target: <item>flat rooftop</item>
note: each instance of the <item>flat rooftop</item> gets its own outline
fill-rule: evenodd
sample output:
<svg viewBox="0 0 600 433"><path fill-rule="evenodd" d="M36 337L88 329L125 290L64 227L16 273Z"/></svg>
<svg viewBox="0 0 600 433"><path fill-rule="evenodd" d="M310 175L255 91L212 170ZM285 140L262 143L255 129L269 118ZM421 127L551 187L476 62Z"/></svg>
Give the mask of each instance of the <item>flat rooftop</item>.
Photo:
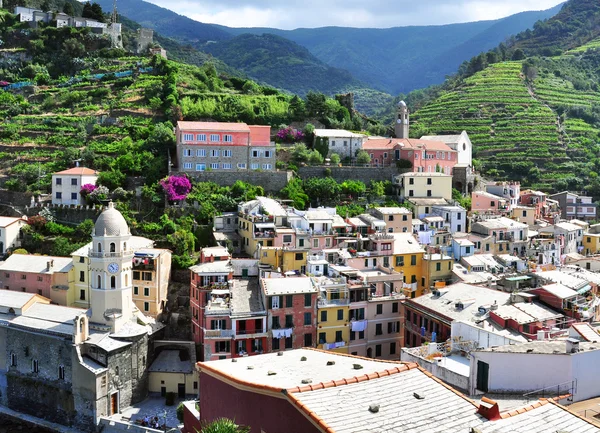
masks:
<svg viewBox="0 0 600 433"><path fill-rule="evenodd" d="M540 354L563 355L570 355L573 353L567 353L567 340L545 340L543 341L533 341L520 344L499 346L478 350L484 352L514 353L527 354ZM592 351L600 349L600 343L583 342L579 342L579 350L585 352Z"/></svg>
<svg viewBox="0 0 600 433"><path fill-rule="evenodd" d="M262 286L264 291L267 296L276 295L303 294L301 293L316 293L317 290L309 277L290 277L286 278L265 278L261 280Z"/></svg>

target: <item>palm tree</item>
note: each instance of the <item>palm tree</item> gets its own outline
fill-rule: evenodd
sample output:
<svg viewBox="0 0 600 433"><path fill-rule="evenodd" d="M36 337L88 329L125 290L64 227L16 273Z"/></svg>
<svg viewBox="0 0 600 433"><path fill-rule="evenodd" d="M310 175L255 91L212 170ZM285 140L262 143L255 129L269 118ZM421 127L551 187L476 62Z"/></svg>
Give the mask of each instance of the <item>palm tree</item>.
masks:
<svg viewBox="0 0 600 433"><path fill-rule="evenodd" d="M241 426L237 425L234 421L226 418L220 418L209 423L205 423L200 432L197 433L250 433L250 428L245 426Z"/></svg>

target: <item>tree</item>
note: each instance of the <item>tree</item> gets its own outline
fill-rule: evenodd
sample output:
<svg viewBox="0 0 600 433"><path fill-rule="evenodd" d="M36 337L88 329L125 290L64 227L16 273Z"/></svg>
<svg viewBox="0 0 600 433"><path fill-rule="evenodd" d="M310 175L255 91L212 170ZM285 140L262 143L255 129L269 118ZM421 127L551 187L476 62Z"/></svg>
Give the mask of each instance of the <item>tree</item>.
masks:
<svg viewBox="0 0 600 433"><path fill-rule="evenodd" d="M176 142L176 140L172 124L165 122L156 124L150 133L145 143L144 148L156 155L159 154L165 154L170 150L174 149Z"/></svg>
<svg viewBox="0 0 600 433"><path fill-rule="evenodd" d="M119 187L123 186L125 179L125 174L118 170L114 170L108 171L104 171L99 174L97 181L97 185L102 185L106 187L110 190L113 190Z"/></svg>
<svg viewBox="0 0 600 433"><path fill-rule="evenodd" d="M281 191L282 198L283 197L293 201L293 206L297 209L305 209L306 204L309 200L308 195L304 191L303 187L302 182L299 178L293 178Z"/></svg>
<svg viewBox="0 0 600 433"><path fill-rule="evenodd" d="M200 433L249 433L251 428L247 427L238 425L232 420L221 418L216 420L209 423L205 423L202 427Z"/></svg>
<svg viewBox="0 0 600 433"><path fill-rule="evenodd" d="M326 177L324 178L310 178L305 181L303 186L306 193L311 199L316 199L319 203L323 202L330 203L334 201L338 198L340 191L340 186L332 177Z"/></svg>
<svg viewBox="0 0 600 433"><path fill-rule="evenodd" d="M74 16L75 14L75 12L73 7L71 3L67 2L66 1L63 7L63 13L64 13L70 16Z"/></svg>
<svg viewBox="0 0 600 433"><path fill-rule="evenodd" d="M293 161L298 164L299 163L304 163L308 162L310 156L310 152L307 148L305 144L296 144L293 149L291 155Z"/></svg>
<svg viewBox="0 0 600 433"><path fill-rule="evenodd" d="M50 2L49 4L48 0L45 0L41 3L40 8L41 10L45 12L46 12L51 10Z"/></svg>
<svg viewBox="0 0 600 433"><path fill-rule="evenodd" d="M105 18L104 13L101 7L98 3L94 2L91 7L92 12L94 15L94 19L98 20L100 22L105 22Z"/></svg>
<svg viewBox="0 0 600 433"><path fill-rule="evenodd" d="M362 150L360 150L357 155L356 160L357 163L361 165L365 165L370 164L371 160L370 156L366 151Z"/></svg>
<svg viewBox="0 0 600 433"><path fill-rule="evenodd" d="M306 96L306 102L305 106L309 116L319 118L323 117L327 111L327 99L324 94L310 91Z"/></svg>
<svg viewBox="0 0 600 433"><path fill-rule="evenodd" d="M522 60L526 57L524 52L522 49L518 48L513 52L512 59L514 61Z"/></svg>
<svg viewBox="0 0 600 433"><path fill-rule="evenodd" d="M362 181L354 180L346 180L340 185L342 192L349 195L353 198L357 198L361 195L366 191L366 185Z"/></svg>
<svg viewBox="0 0 600 433"><path fill-rule="evenodd" d="M337 153L333 153L330 157L330 159L331 163L336 165L340 163L340 157Z"/></svg>
<svg viewBox="0 0 600 433"><path fill-rule="evenodd" d="M315 149L316 150L311 151L309 156L308 161L311 165L319 165L323 164L324 159L322 155L319 151Z"/></svg>

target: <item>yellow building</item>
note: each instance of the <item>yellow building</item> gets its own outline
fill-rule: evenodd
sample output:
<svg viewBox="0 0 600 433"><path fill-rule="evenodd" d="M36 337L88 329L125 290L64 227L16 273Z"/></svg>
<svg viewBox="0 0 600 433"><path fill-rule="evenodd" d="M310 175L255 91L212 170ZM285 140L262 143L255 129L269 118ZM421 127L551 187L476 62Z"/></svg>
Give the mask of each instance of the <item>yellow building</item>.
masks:
<svg viewBox="0 0 600 433"><path fill-rule="evenodd" d="M524 206L519 205L512 208L510 216L511 218L527 225L531 226L535 225L535 215L536 209L532 207Z"/></svg>
<svg viewBox="0 0 600 433"><path fill-rule="evenodd" d="M198 393L198 372L194 367L196 362L194 342L180 342L156 341L155 343L159 348L164 347L160 352L148 370L149 374L148 388L149 392L156 393L160 393L164 397L166 393L173 392L180 398L193 395L197 397Z"/></svg>
<svg viewBox="0 0 600 433"><path fill-rule="evenodd" d="M394 185L398 190L399 197L409 200L413 198L442 198L450 201L452 197L452 176L443 173L433 172L409 172L395 176L394 181Z"/></svg>
<svg viewBox="0 0 600 433"><path fill-rule="evenodd" d="M171 251L164 249L140 249L134 252L132 275L133 293L133 300L139 310L148 316L155 317L163 311L166 305L167 301L171 267Z"/></svg>
<svg viewBox="0 0 600 433"><path fill-rule="evenodd" d="M394 243L392 264L395 271L404 273L404 284L403 290L406 297L414 298L423 294L424 286L422 283L423 271L423 257L425 252L411 233L394 233L395 240Z"/></svg>
<svg viewBox="0 0 600 433"><path fill-rule="evenodd" d="M319 297L317 303L317 348L321 349L330 350L340 353L349 353L350 332L349 319L349 310L350 300L349 291L345 278L317 277L313 277L313 282L318 289L319 293Z"/></svg>
<svg viewBox="0 0 600 433"><path fill-rule="evenodd" d="M584 246L583 253L586 255L596 254L600 252L600 234L584 233L583 238L583 248Z"/></svg>
<svg viewBox="0 0 600 433"><path fill-rule="evenodd" d="M283 248L284 247L261 247L259 250L259 265L264 267L269 266L274 270L280 268L280 272L284 273L290 271L297 271L303 274L306 273L307 254L307 250Z"/></svg>
<svg viewBox="0 0 600 433"><path fill-rule="evenodd" d="M258 252L259 246L266 247L273 247L276 234L276 227L282 227L287 214L285 210L278 202L272 199L259 196L254 200L238 205L238 232L241 237L242 247L243 251L250 256L258 258Z"/></svg>
<svg viewBox="0 0 600 433"><path fill-rule="evenodd" d="M423 269L421 280L421 287L426 290L431 290L436 284L441 282L448 283L452 277L453 261L452 257L437 253L435 254L425 254L422 261Z"/></svg>

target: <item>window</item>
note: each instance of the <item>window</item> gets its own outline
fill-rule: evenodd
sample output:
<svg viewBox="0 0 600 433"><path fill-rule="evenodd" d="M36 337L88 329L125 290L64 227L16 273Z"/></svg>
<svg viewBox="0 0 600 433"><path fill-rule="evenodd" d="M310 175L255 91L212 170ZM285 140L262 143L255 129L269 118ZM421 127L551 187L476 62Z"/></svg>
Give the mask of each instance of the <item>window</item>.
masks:
<svg viewBox="0 0 600 433"><path fill-rule="evenodd" d="M80 258L79 256L79 263L85 263L85 259L82 255Z"/></svg>
<svg viewBox="0 0 600 433"><path fill-rule="evenodd" d="M338 309L337 312L337 320L344 320L344 310L342 309Z"/></svg>
<svg viewBox="0 0 600 433"><path fill-rule="evenodd" d="M389 258L388 256L384 256L383 259L383 267L388 268L390 267Z"/></svg>
<svg viewBox="0 0 600 433"><path fill-rule="evenodd" d="M36 359L32 360L32 364L31 371L34 373L38 373L39 371L39 364L38 360L34 360Z"/></svg>
<svg viewBox="0 0 600 433"><path fill-rule="evenodd" d="M347 139L346 141L345 139L343 142L343 145L347 147L348 143Z"/></svg>
<svg viewBox="0 0 600 433"><path fill-rule="evenodd" d="M62 199L62 193L60 192L56 192L56 199Z"/></svg>
<svg viewBox="0 0 600 433"><path fill-rule="evenodd" d="M112 289L116 288L116 278L115 276L111 276L111 287Z"/></svg>
<svg viewBox="0 0 600 433"><path fill-rule="evenodd" d="M285 307L287 308L291 308L293 305L293 296L291 295L286 295L285 298Z"/></svg>
<svg viewBox="0 0 600 433"><path fill-rule="evenodd" d="M183 149L183 156L186 157L191 157L192 155L192 149Z"/></svg>
<svg viewBox="0 0 600 433"><path fill-rule="evenodd" d="M407 215L403 215L402 217L402 221L406 221L408 220L408 216Z"/></svg>
<svg viewBox="0 0 600 433"><path fill-rule="evenodd" d="M399 309L399 304L398 302L394 302L393 304L392 302L392 313L398 313Z"/></svg>
<svg viewBox="0 0 600 433"><path fill-rule="evenodd" d="M336 337L335 341L338 342L342 342L343 340L342 335L342 331L336 331Z"/></svg>
<svg viewBox="0 0 600 433"><path fill-rule="evenodd" d="M62 185L62 178L56 178L56 185Z"/></svg>
<svg viewBox="0 0 600 433"><path fill-rule="evenodd" d="M205 171L206 169L206 164L204 163L199 163L197 164L196 165L196 171ZM191 169L191 165L190 163L190 167Z"/></svg>
<svg viewBox="0 0 600 433"><path fill-rule="evenodd" d="M218 134L211 134L210 137L210 141L213 142L219 142L220 140L220 135Z"/></svg>
<svg viewBox="0 0 600 433"><path fill-rule="evenodd" d="M134 295L138 295L139 293L139 287L137 286L135 286L133 287Z"/></svg>
<svg viewBox="0 0 600 433"><path fill-rule="evenodd" d="M232 151L230 150L223 150L222 152L222 156L225 157L232 157Z"/></svg>
<svg viewBox="0 0 600 433"><path fill-rule="evenodd" d="M388 153L386 152L384 152L383 156L386 160L388 157Z"/></svg>
<svg viewBox="0 0 600 433"><path fill-rule="evenodd" d="M133 271L133 280L140 280L140 271Z"/></svg>
<svg viewBox="0 0 600 433"><path fill-rule="evenodd" d="M71 178L71 186L77 186L78 184L78 179L76 178Z"/></svg>
<svg viewBox="0 0 600 433"><path fill-rule="evenodd" d="M490 201L490 206L493 207L495 206L495 201Z"/></svg>
<svg viewBox="0 0 600 433"><path fill-rule="evenodd" d="M17 365L17 357L15 353L11 353L10 357L11 361L11 366L16 367Z"/></svg>
<svg viewBox="0 0 600 433"><path fill-rule="evenodd" d="M237 166L238 169L246 169L246 163L238 163Z"/></svg>
<svg viewBox="0 0 600 433"><path fill-rule="evenodd" d="M144 296L148 297L149 295L150 297L149 288L149 287L144 287Z"/></svg>
<svg viewBox="0 0 600 433"><path fill-rule="evenodd" d="M318 248L319 246L319 239L313 239L313 246L314 248Z"/></svg>
<svg viewBox="0 0 600 433"><path fill-rule="evenodd" d="M230 143L234 140L232 140L232 135L227 134L223 136L223 141L229 143Z"/></svg>
<svg viewBox="0 0 600 433"><path fill-rule="evenodd" d="M78 198L78 194L76 193L71 193L71 200L77 200Z"/></svg>
<svg viewBox="0 0 600 433"><path fill-rule="evenodd" d="M252 153L251 154L253 158L257 158L260 157L260 151L258 150L252 150Z"/></svg>
<svg viewBox="0 0 600 433"><path fill-rule="evenodd" d="M414 178L409 178L409 185L413 185L414 183Z"/></svg>
<svg viewBox="0 0 600 433"><path fill-rule="evenodd" d="M432 196L432 192L431 190L427 190L427 197L431 197Z"/></svg>
<svg viewBox="0 0 600 433"><path fill-rule="evenodd" d="M147 311L145 312L149 311L149 302L144 302L144 311Z"/></svg>
<svg viewBox="0 0 600 433"><path fill-rule="evenodd" d="M272 328L275 329L280 329L281 327L279 320L279 316L273 316L272 319Z"/></svg>
<svg viewBox="0 0 600 433"><path fill-rule="evenodd" d="M264 151L264 157L266 158L270 158L272 155L272 151Z"/></svg>
<svg viewBox="0 0 600 433"><path fill-rule="evenodd" d="M396 342L392 342L391 344L390 342L390 355L394 355L396 352Z"/></svg>
<svg viewBox="0 0 600 433"><path fill-rule="evenodd" d="M409 190L409 197L413 197L414 196L414 192L413 190Z"/></svg>
<svg viewBox="0 0 600 433"><path fill-rule="evenodd" d="M327 342L326 337L326 333L324 332L320 332L319 335L319 344L325 344Z"/></svg>
<svg viewBox="0 0 600 433"><path fill-rule="evenodd" d="M21 277L22 280L26 280L27 277L26 274L22 274Z"/></svg>
<svg viewBox="0 0 600 433"><path fill-rule="evenodd" d="M251 169L253 170L257 170L259 168L259 164L257 163L252 163L251 165Z"/></svg>
<svg viewBox="0 0 600 433"><path fill-rule="evenodd" d="M220 153L221 152L217 149L212 149L210 153L210 156L213 157L219 157Z"/></svg>
<svg viewBox="0 0 600 433"><path fill-rule="evenodd" d="M206 142L206 134L197 134L196 137L196 141L202 142Z"/></svg>
<svg viewBox="0 0 600 433"><path fill-rule="evenodd" d="M85 282L85 271L79 271L79 281L84 282Z"/></svg>
<svg viewBox="0 0 600 433"><path fill-rule="evenodd" d="M396 266L404 266L404 257L402 256L396 256Z"/></svg>
<svg viewBox="0 0 600 433"><path fill-rule="evenodd" d="M194 140L194 135L192 134L184 134L183 137L184 137L184 141L189 142Z"/></svg>
<svg viewBox="0 0 600 433"><path fill-rule="evenodd" d="M273 338L272 341L272 349L275 350L279 350L280 348L280 343L278 338Z"/></svg>
<svg viewBox="0 0 600 433"><path fill-rule="evenodd" d="M80 291L80 300L85 300L85 291L86 290L82 289Z"/></svg>
<svg viewBox="0 0 600 433"><path fill-rule="evenodd" d="M271 305L271 309L278 309L279 307L279 296L272 296L270 299Z"/></svg>
<svg viewBox="0 0 600 433"><path fill-rule="evenodd" d="M192 163L187 162L183 164L183 168L186 169L192 169L193 166Z"/></svg>
<svg viewBox="0 0 600 433"><path fill-rule="evenodd" d="M376 325L376 330L375 335L382 335L383 333L382 329L382 325L383 324L379 323L377 324Z"/></svg>
<svg viewBox="0 0 600 433"><path fill-rule="evenodd" d="M271 170L272 168L272 164L263 164L262 166L263 170Z"/></svg>
<svg viewBox="0 0 600 433"><path fill-rule="evenodd" d="M375 355L376 357L380 357L382 353L382 346L383 345L379 344L375 346Z"/></svg>
<svg viewBox="0 0 600 433"><path fill-rule="evenodd" d="M376 307L376 314L383 314L383 304L377 304Z"/></svg>
<svg viewBox="0 0 600 433"><path fill-rule="evenodd" d="M58 376L59 380L64 380L65 378L65 367L63 365L59 365L58 370Z"/></svg>
<svg viewBox="0 0 600 433"><path fill-rule="evenodd" d="M431 185L432 184L432 180L431 178L427 178L427 185Z"/></svg>
<svg viewBox="0 0 600 433"><path fill-rule="evenodd" d="M417 256L415 255L411 255L411 266L415 266L417 263Z"/></svg>
<svg viewBox="0 0 600 433"><path fill-rule="evenodd" d="M142 272L142 280L145 281L152 281L152 273L150 272Z"/></svg>
<svg viewBox="0 0 600 433"><path fill-rule="evenodd" d="M299 239L299 247L304 247L304 239Z"/></svg>
<svg viewBox="0 0 600 433"><path fill-rule="evenodd" d="M199 157L206 157L206 149L197 149L196 152L196 156Z"/></svg>
<svg viewBox="0 0 600 433"><path fill-rule="evenodd" d="M232 169L232 164L230 163L223 163L222 168L225 169Z"/></svg>
<svg viewBox="0 0 600 433"><path fill-rule="evenodd" d="M210 166L211 169L219 169L219 163L211 163Z"/></svg>
<svg viewBox="0 0 600 433"><path fill-rule="evenodd" d="M320 322L326 322L327 320L327 312L328 311L324 310L320 312Z"/></svg>
<svg viewBox="0 0 600 433"><path fill-rule="evenodd" d="M198 383L199 382L195 381L193 383L193 389L197 390L198 388Z"/></svg>

